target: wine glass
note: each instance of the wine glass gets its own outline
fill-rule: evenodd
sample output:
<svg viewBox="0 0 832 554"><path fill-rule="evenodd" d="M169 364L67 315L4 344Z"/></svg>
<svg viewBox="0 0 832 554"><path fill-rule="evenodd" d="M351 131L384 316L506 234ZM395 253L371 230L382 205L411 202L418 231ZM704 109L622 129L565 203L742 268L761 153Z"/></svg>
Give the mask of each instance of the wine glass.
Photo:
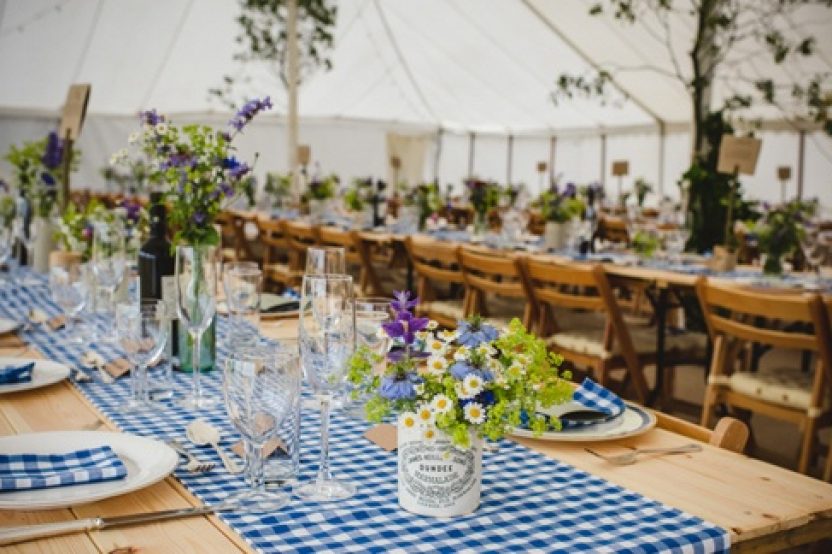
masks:
<svg viewBox="0 0 832 554"><path fill-rule="evenodd" d="M317 246L311 246L307 248L306 257L306 275L346 274L345 248L341 247Z"/></svg>
<svg viewBox="0 0 832 554"><path fill-rule="evenodd" d="M10 194L2 194L0 197L0 265L7 265L12 255L15 238L14 230L15 212L15 200ZM8 281L4 277L3 284Z"/></svg>
<svg viewBox="0 0 832 554"><path fill-rule="evenodd" d="M229 317L230 329L228 341L231 345L242 344L253 345L258 341L262 282L262 272L255 262L232 262L224 265L223 278L223 285Z"/></svg>
<svg viewBox="0 0 832 554"><path fill-rule="evenodd" d="M814 271L814 284L819 286L821 283L821 266L825 258L827 250L826 246L822 238L822 234L817 226L811 225L805 225L800 236L800 245L809 269Z"/></svg>
<svg viewBox="0 0 832 554"><path fill-rule="evenodd" d="M358 346L363 346L380 359L379 366L375 367L374 373L378 373L383 369L384 359L390 346L390 339L386 333L380 333L381 326L392 319L393 315L391 305L392 298L368 297L355 300L356 341ZM360 418L364 417L363 408L367 398L362 397L356 398L348 390L347 402L350 402L347 412L351 415Z"/></svg>
<svg viewBox="0 0 832 554"><path fill-rule="evenodd" d="M106 293L108 305L105 312L112 317L115 292L124 277L126 262L125 245L123 227L118 220L112 221L98 221L93 224L92 264L97 284ZM116 341L115 329L111 327L112 330L104 334L103 339L112 342Z"/></svg>
<svg viewBox="0 0 832 554"><path fill-rule="evenodd" d="M226 407L230 420L242 436L245 444L246 470L251 489L235 496L232 500L246 510L257 512L274 511L289 503L289 495L283 492L265 490L263 449L268 441L278 435L284 426L293 424L289 416L296 407L300 386L300 371L297 351L263 346L255 347L247 346L239 349L233 349L225 361L223 376L223 388Z"/></svg>
<svg viewBox="0 0 832 554"><path fill-rule="evenodd" d="M165 314L165 306L161 300L143 300L137 305L132 302L119 303L116 307L116 328L119 342L132 366L130 380L131 396L127 403L121 406L120 411L125 412L154 409L155 405L150 401L147 375L148 366L158 361L165 347L168 335Z"/></svg>
<svg viewBox="0 0 832 554"><path fill-rule="evenodd" d="M181 324L185 327L193 342L192 370L193 374L192 391L191 395L180 399L177 403L183 407L194 409L212 407L218 403L219 397L204 394L200 386L200 359L202 334L208 329L216 312L217 270L215 246L178 246L176 250L175 273L177 309Z"/></svg>
<svg viewBox="0 0 832 554"><path fill-rule="evenodd" d="M303 498L316 501L324 501L345 499L355 495L356 485L334 479L329 469L329 431L330 409L333 398L344 390L348 361L355 348L355 325L352 277L345 275L331 275L304 275L299 315L299 336L302 368L308 384L320 401L321 419L321 433L320 462L316 478L295 488L295 492Z"/></svg>
<svg viewBox="0 0 832 554"><path fill-rule="evenodd" d="M50 267L49 276L49 284L52 298L62 310L65 316L64 330L66 334L66 341L77 344L84 342L84 338L78 333L74 321L83 309L89 299L89 291L87 286L88 278L86 273L87 267L81 264L80 259L74 260L67 259L63 263Z"/></svg>

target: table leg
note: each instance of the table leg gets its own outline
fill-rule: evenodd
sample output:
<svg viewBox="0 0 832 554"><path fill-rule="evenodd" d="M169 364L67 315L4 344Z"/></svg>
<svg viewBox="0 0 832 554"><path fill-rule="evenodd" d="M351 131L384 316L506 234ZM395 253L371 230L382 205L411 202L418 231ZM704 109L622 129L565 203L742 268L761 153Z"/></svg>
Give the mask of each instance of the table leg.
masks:
<svg viewBox="0 0 832 554"><path fill-rule="evenodd" d="M656 375L656 380L655 387L648 396L647 405L654 406L663 389L664 379L664 362L665 346L666 324L666 316L668 301L669 288L660 286L654 307L656 320L656 357L655 361Z"/></svg>

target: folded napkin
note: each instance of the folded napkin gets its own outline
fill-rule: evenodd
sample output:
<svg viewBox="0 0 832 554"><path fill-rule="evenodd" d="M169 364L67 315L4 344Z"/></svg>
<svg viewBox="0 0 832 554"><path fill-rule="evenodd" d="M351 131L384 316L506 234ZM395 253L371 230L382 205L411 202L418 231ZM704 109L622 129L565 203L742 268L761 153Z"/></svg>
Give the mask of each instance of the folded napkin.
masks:
<svg viewBox="0 0 832 554"><path fill-rule="evenodd" d="M25 490L74 485L122 479L127 476L127 469L123 462L109 446L104 446L61 454L14 454L10 455L0 454L0 491L8 491Z"/></svg>
<svg viewBox="0 0 832 554"><path fill-rule="evenodd" d="M0 384L14 384L30 382L32 379L32 371L35 365L34 361L18 366L8 366L0 369Z"/></svg>
<svg viewBox="0 0 832 554"><path fill-rule="evenodd" d="M581 385L573 392L573 401L583 406L589 410L592 410L606 414L611 419L617 417L624 412L626 406L623 400L610 390L600 385L589 378L585 378ZM585 422L563 421L563 428L570 428L586 426L598 422Z"/></svg>

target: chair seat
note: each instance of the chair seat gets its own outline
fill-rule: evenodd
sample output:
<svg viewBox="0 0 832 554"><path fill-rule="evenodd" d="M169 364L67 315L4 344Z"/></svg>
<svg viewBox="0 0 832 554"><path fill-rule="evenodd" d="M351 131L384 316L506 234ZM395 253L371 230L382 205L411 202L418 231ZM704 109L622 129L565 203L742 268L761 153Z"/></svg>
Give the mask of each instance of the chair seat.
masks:
<svg viewBox="0 0 832 554"><path fill-rule="evenodd" d="M807 410L810 404L813 376L812 372L804 372L798 368L768 368L753 372L736 372L728 377L727 385L732 391L756 398L776 405L803 410ZM826 394L823 404L825 408L830 406L829 398Z"/></svg>
<svg viewBox="0 0 832 554"><path fill-rule="evenodd" d="M235 249L230 247L226 247L221 249L221 253L223 261L236 261L236 257L237 258Z"/></svg>
<svg viewBox="0 0 832 554"><path fill-rule="evenodd" d="M577 328L556 333L547 338L547 343L556 350L560 348L587 355L605 359L621 354L618 341L614 341L614 346L612 351L607 350L604 345L604 326L602 322L597 327ZM672 355L704 355L707 348L707 338L704 334L696 333L667 333L665 337L665 353ZM654 354L656 350L656 332L654 328L634 326L630 329L630 333L636 353L640 355Z"/></svg>
<svg viewBox="0 0 832 554"><path fill-rule="evenodd" d="M462 300L434 300L423 302L419 305L419 312L430 317L440 316L457 321L464 319L464 313Z"/></svg>

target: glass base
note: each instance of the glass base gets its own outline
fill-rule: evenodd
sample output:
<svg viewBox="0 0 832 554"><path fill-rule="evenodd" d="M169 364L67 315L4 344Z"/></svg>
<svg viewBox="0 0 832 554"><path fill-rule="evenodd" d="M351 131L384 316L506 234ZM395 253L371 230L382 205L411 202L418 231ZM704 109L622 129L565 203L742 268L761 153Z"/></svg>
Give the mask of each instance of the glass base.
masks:
<svg viewBox="0 0 832 554"><path fill-rule="evenodd" d="M129 413L149 411L158 409L159 405L151 401L143 401L131 399L124 404L118 407L117 411L121 413Z"/></svg>
<svg viewBox="0 0 832 554"><path fill-rule="evenodd" d="M272 513L278 511L289 503L291 499L287 493L278 491L259 491L251 490L246 492L240 493L222 501L222 506L229 506L229 509L249 513Z"/></svg>
<svg viewBox="0 0 832 554"><path fill-rule="evenodd" d="M190 395L185 397L177 399L174 403L178 406L183 408L196 410L210 408L217 406L221 400L219 397L202 395L199 397L195 397Z"/></svg>
<svg viewBox="0 0 832 554"><path fill-rule="evenodd" d="M349 483L335 480L315 480L295 487L293 492L300 497L306 500L315 501L336 501L348 499L355 495L357 490L355 486Z"/></svg>

